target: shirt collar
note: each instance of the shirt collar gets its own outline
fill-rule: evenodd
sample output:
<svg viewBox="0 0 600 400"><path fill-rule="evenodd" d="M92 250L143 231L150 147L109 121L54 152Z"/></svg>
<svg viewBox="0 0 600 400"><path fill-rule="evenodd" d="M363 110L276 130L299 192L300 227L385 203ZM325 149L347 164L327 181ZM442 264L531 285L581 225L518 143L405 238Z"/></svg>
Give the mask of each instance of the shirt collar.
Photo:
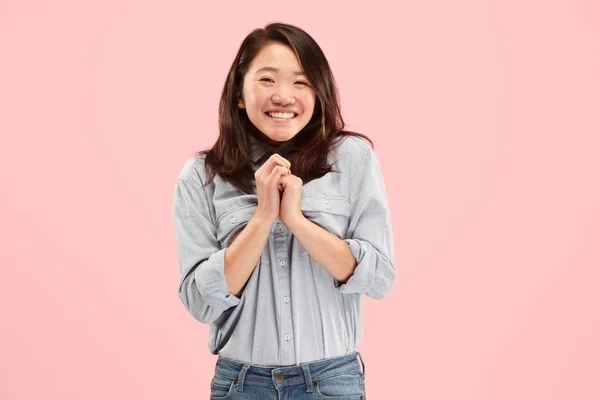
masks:
<svg viewBox="0 0 600 400"><path fill-rule="evenodd" d="M257 139L251 134L249 134L250 149L252 161L256 164L261 158L265 157L264 161L273 154L279 151L278 147L274 147L264 142Z"/></svg>
<svg viewBox="0 0 600 400"><path fill-rule="evenodd" d="M256 162L261 157L262 157L265 152L272 150L274 150L274 148L263 142L255 138L253 135L249 134L250 148L250 153L252 157L252 162Z"/></svg>
<svg viewBox="0 0 600 400"><path fill-rule="evenodd" d="M292 157L299 149L301 136L297 135L293 138L280 144L276 147L268 144L258 139L251 134L249 134L249 138L251 157L253 163L256 168L260 167L272 154L276 153L288 160L291 161Z"/></svg>

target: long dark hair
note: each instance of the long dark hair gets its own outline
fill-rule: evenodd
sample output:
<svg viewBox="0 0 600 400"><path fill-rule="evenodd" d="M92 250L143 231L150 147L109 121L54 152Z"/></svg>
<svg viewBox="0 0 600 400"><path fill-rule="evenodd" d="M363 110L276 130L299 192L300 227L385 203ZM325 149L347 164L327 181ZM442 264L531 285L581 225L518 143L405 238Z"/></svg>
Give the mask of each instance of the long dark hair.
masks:
<svg viewBox="0 0 600 400"><path fill-rule="evenodd" d="M342 130L345 126L341 113L337 86L328 62L323 52L314 39L303 30L295 26L282 23L270 23L263 28L254 30L244 39L232 64L222 91L219 107L219 135L212 149L198 151L195 155L207 154L205 161L207 176L207 184L213 180L215 173L245 193L255 193L255 184L249 135L257 130L248 117L245 110L236 106L242 94L244 76L247 72L252 61L265 45L272 42L279 42L291 48L295 53L304 72L315 90L317 99L312 117L308 124L292 138L279 146L276 152L291 161L291 173L301 178L303 183L321 177L332 170L332 165L328 164L327 155L337 145L343 136L359 136L367 140L374 149L373 142L364 134Z"/></svg>

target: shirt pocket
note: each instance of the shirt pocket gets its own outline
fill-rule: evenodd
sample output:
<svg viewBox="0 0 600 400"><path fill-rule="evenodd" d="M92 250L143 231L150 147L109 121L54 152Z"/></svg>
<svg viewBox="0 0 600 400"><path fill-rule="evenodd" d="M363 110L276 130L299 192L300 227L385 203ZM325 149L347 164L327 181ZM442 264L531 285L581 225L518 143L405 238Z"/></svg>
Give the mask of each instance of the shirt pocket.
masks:
<svg viewBox="0 0 600 400"><path fill-rule="evenodd" d="M221 243L222 247L227 247L235 238L247 224L253 216L256 210L256 205L248 205L239 207L225 213L220 216L217 222L216 230L217 236L217 240Z"/></svg>
<svg viewBox="0 0 600 400"><path fill-rule="evenodd" d="M306 218L341 239L345 239L347 232L350 214L350 208L349 199L342 197L316 196L302 197L300 208Z"/></svg>

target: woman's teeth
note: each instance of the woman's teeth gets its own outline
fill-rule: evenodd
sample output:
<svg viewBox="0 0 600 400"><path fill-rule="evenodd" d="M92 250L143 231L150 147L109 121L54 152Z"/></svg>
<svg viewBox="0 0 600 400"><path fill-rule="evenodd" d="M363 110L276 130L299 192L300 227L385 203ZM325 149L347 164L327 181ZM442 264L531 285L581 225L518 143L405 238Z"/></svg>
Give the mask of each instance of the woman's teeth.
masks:
<svg viewBox="0 0 600 400"><path fill-rule="evenodd" d="M267 112L266 114L271 117L273 118L282 119L290 119L294 117L295 115L294 113L290 113L274 112Z"/></svg>

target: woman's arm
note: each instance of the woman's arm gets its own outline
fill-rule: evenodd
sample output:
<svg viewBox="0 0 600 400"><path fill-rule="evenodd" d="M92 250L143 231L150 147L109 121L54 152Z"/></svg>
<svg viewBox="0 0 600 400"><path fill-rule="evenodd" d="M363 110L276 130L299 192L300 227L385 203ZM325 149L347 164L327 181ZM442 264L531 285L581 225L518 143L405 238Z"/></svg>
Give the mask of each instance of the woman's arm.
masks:
<svg viewBox="0 0 600 400"><path fill-rule="evenodd" d="M273 221L266 220L254 215L232 243L227 248L225 253L224 272L228 287L230 292L237 296L248 280L259 260L268 239Z"/></svg>
<svg viewBox="0 0 600 400"><path fill-rule="evenodd" d="M341 292L364 294L376 299L382 299L389 293L395 281L396 275L394 264L394 247L390 213L382 174L374 151L362 141L358 156L351 167L348 178L350 207L350 216L346 238L342 240L301 215L289 222L287 226L309 254L341 284L338 288Z"/></svg>
<svg viewBox="0 0 600 400"><path fill-rule="evenodd" d="M180 279L178 289L179 297L188 311L198 320L203 323L211 323L216 319L226 310L237 305L240 300L235 296L230 294L223 271L225 249L222 249L216 237L216 229L210 216L208 202L202 183L197 183L190 178L178 179L175 187L173 209L178 256L180 268Z"/></svg>
<svg viewBox="0 0 600 400"><path fill-rule="evenodd" d="M347 243L306 218L302 217L287 226L290 231L302 245L307 252L337 280L344 284L353 273L357 263L349 248Z"/></svg>
<svg viewBox="0 0 600 400"><path fill-rule="evenodd" d="M396 272L394 264L394 244L390 211L383 177L377 157L373 149L361 140L362 151L349 175L350 219L348 226L347 236L344 240L348 245L351 252L358 264L349 280L340 286L339 290L343 293L363 293L374 299L381 299L388 295L391 290L396 278Z"/></svg>
<svg viewBox="0 0 600 400"><path fill-rule="evenodd" d="M194 160L190 160L183 169L182 173L175 186L173 209L180 268L179 296L185 306L196 319L204 323L211 323L226 310L239 304L240 299L237 297L252 273L266 244L274 218L264 216L257 211L231 244L225 247L217 240L216 227L209 210L211 206L198 171L205 167L201 164L196 166ZM275 181L271 180L273 188L278 196ZM273 158L273 166L277 157Z"/></svg>

